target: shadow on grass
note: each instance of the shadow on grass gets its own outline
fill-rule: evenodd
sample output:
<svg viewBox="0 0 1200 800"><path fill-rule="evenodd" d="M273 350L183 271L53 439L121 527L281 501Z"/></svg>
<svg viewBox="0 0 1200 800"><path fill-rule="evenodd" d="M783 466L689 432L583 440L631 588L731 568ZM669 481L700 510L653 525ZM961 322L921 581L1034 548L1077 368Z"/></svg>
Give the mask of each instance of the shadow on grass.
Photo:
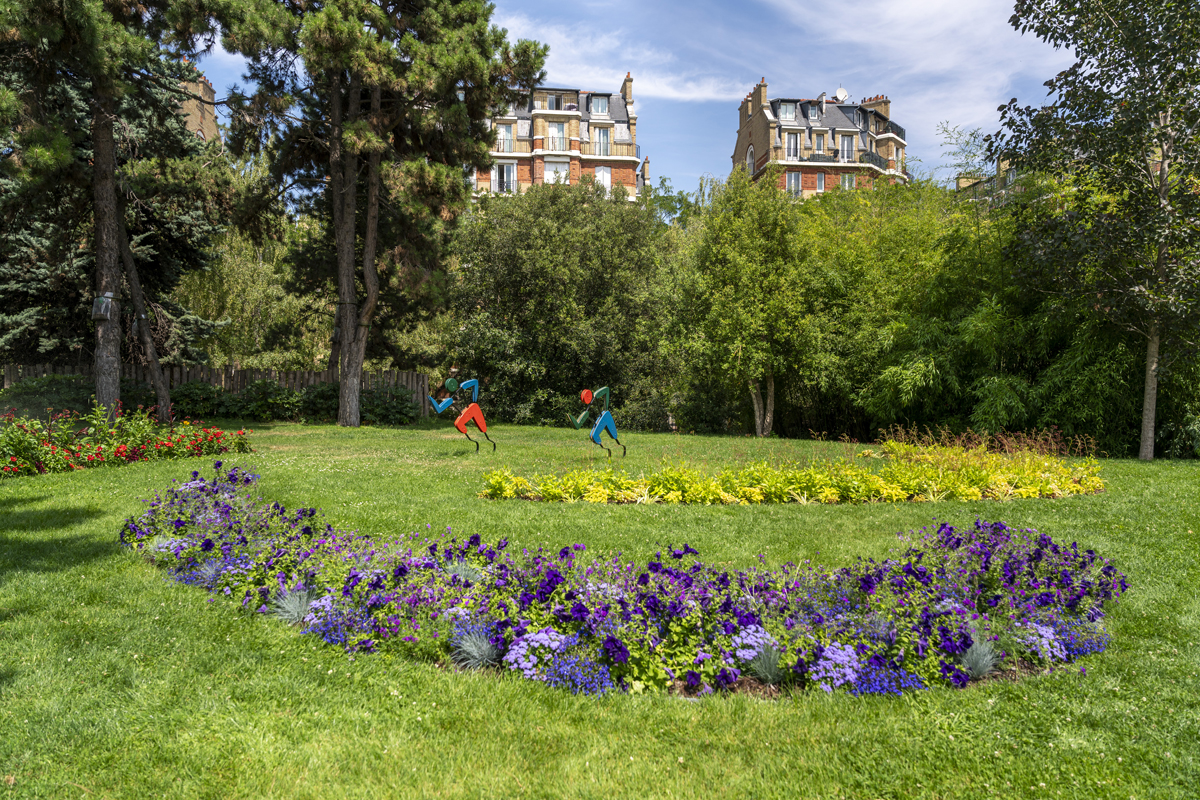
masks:
<svg viewBox="0 0 1200 800"><path fill-rule="evenodd" d="M52 531L73 528L103 515L104 511L96 506L76 506L61 508L10 510L13 506L19 506L46 499L42 497L0 502L0 582L5 578L5 573L15 570L51 572L67 569L101 558L113 555L119 548L115 532L109 541L95 538L95 534L45 535Z"/></svg>

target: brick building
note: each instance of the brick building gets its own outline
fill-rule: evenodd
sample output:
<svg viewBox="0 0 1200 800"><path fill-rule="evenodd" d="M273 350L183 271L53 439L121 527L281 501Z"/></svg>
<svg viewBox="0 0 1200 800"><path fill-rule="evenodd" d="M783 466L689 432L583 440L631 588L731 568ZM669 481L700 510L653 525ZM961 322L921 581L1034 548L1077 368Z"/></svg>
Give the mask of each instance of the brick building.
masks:
<svg viewBox="0 0 1200 800"><path fill-rule="evenodd" d="M906 146L905 130L890 119L890 100L881 94L858 103L848 102L845 90L840 88L830 99L824 92L817 99L767 98L767 84L764 78L740 104L738 136L732 158L733 166L745 165L756 179L770 165L780 165L779 186L797 196L806 197L835 188L852 188L868 186L881 177L892 182L909 180L903 165Z"/></svg>
<svg viewBox="0 0 1200 800"><path fill-rule="evenodd" d="M182 104L182 113L186 120L187 129L208 143L220 138L217 122L215 106L211 104L215 101L215 91L207 78L201 76L197 82L186 82L181 84L181 88L190 93L204 98L206 102L202 103L192 98L184 98Z"/></svg>
<svg viewBox="0 0 1200 800"><path fill-rule="evenodd" d="M623 186L634 198L648 179L648 158L643 161L637 141L637 117L633 110L632 77L627 73L619 92L613 93L538 86L523 106L511 108L490 122L497 134L492 156L495 163L490 174L476 174L473 180L477 192L508 193L522 191L531 185L552 182L576 183L586 175L608 187Z"/></svg>

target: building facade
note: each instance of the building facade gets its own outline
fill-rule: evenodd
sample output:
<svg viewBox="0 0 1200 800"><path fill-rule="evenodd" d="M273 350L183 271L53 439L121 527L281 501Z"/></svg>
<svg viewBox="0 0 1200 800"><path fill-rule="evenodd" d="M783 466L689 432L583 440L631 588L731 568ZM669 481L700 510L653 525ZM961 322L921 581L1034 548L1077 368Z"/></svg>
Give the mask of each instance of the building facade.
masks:
<svg viewBox="0 0 1200 800"><path fill-rule="evenodd" d="M182 113L186 120L187 129L208 143L220 139L214 103L216 92L206 77L200 76L198 81L181 83L181 88L194 95L204 98L204 103L192 98L185 98L182 103Z"/></svg>
<svg viewBox="0 0 1200 800"><path fill-rule="evenodd" d="M508 108L507 113L492 120L497 140L491 154L495 163L490 174L478 173L472 179L477 192L516 193L536 184L558 182L575 184L587 176L607 187L623 186L631 198L636 197L648 178L648 158L643 161L637 141L637 116L633 111L632 77L627 73L619 92L612 93L537 86L523 106Z"/></svg>
<svg viewBox="0 0 1200 800"><path fill-rule="evenodd" d="M890 100L881 94L858 103L848 102L845 90L840 88L831 98L824 93L815 99L767 97L767 84L764 78L740 104L738 136L732 158L734 169L743 164L756 180L771 165L780 165L779 186L800 198L837 188L849 189L873 185L875 181L906 182L909 178L903 167L906 147L905 130L890 119Z"/></svg>

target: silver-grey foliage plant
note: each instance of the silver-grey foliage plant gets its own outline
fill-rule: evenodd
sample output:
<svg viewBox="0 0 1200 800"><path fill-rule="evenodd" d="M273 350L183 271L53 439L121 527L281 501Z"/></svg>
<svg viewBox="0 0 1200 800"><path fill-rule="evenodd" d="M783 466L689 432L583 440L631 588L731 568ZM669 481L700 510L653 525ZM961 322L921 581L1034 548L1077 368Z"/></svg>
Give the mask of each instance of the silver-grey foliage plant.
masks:
<svg viewBox="0 0 1200 800"><path fill-rule="evenodd" d="M786 676L786 671L779 666L781 652L770 645L764 645L757 655L748 663L748 671L759 681L764 684L775 685L782 683Z"/></svg>
<svg viewBox="0 0 1200 800"><path fill-rule="evenodd" d="M479 632L471 632L456 638L453 642L451 648L451 656L455 664L462 668L474 670L498 664L500 660L500 651L496 644L490 641L485 633Z"/></svg>
<svg viewBox="0 0 1200 800"><path fill-rule="evenodd" d="M1001 659L990 641L980 638L975 638L974 643L962 654L962 664L972 679L980 679L995 671Z"/></svg>
<svg viewBox="0 0 1200 800"><path fill-rule="evenodd" d="M276 595L272 602L273 613L290 625L298 625L304 620L314 599L316 599L316 593L308 588L289 591L283 591Z"/></svg>

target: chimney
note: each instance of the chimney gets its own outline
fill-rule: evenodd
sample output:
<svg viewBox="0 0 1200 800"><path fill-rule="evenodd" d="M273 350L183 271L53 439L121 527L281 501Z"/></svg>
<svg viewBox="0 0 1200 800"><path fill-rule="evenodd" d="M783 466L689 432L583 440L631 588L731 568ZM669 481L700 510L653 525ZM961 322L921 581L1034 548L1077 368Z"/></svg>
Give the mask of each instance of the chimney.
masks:
<svg viewBox="0 0 1200 800"><path fill-rule="evenodd" d="M753 98L753 105L749 111L752 115L756 109L768 104L767 91L767 84L764 77L754 89L752 94Z"/></svg>
<svg viewBox="0 0 1200 800"><path fill-rule="evenodd" d="M644 160L641 170L641 174L643 185L649 185L650 181L649 166L649 159L647 156Z"/></svg>
<svg viewBox="0 0 1200 800"><path fill-rule="evenodd" d="M621 86L620 93L624 100L627 106L632 106L634 102L632 91L632 86L633 80L630 73L628 72Z"/></svg>
<svg viewBox="0 0 1200 800"><path fill-rule="evenodd" d="M818 101L820 105L820 111L823 117L826 112L826 93L822 92L818 98Z"/></svg>
<svg viewBox="0 0 1200 800"><path fill-rule="evenodd" d="M890 120L891 116L890 111L890 100L885 96L881 94L870 98L862 104L865 108L877 111Z"/></svg>

